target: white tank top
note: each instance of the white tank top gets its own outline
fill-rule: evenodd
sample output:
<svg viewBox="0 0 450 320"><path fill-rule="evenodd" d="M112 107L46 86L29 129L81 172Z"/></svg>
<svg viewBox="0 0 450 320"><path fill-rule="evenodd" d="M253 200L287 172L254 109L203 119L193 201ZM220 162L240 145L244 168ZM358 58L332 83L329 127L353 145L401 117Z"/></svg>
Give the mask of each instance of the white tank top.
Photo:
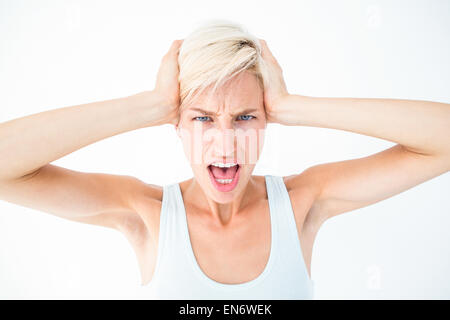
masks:
<svg viewBox="0 0 450 320"><path fill-rule="evenodd" d="M181 191L178 183L163 186L163 195L161 211L159 240L156 264L154 273L150 283L142 287L146 296L152 299L166 299L170 300L187 299L203 300L220 299L235 299L239 300L250 299L313 299L313 293L314 283L309 277L303 257L293 212L289 196L282 177L278 176L266 175L265 177L271 221L271 247L269 259L262 273L256 278L250 281L238 284L226 284L215 281L207 276L201 269L196 260L190 241L185 209Z"/></svg>

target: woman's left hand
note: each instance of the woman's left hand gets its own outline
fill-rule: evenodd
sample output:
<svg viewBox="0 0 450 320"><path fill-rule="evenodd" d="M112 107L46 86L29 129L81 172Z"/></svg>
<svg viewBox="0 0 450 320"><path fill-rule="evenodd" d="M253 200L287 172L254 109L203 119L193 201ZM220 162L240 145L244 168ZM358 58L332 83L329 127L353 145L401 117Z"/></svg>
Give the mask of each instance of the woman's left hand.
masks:
<svg viewBox="0 0 450 320"><path fill-rule="evenodd" d="M283 76L283 72L281 67L269 49L265 40L259 39L262 50L262 56L266 67L262 70L264 81L264 103L267 121L277 123L288 125L289 123L289 118L288 111L286 109L290 95L287 90Z"/></svg>

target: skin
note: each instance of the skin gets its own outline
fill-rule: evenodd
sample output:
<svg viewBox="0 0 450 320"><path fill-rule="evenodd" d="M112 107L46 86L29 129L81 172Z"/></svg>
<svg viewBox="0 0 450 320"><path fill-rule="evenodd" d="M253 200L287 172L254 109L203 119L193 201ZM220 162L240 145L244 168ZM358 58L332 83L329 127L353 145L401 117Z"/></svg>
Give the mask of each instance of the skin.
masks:
<svg viewBox="0 0 450 320"><path fill-rule="evenodd" d="M263 99L263 91L254 75L248 72L244 72L214 95L203 93L195 102L181 111L179 122L176 127L193 170L194 178L190 180L186 188L185 197L196 203L205 204L199 208L209 212L218 224L225 225L231 223L236 215L240 212L245 195L254 192L257 184L252 173L262 149L262 141L252 140L253 146L246 146L237 141L243 141L232 135L239 135L235 132L263 132L266 127L266 120ZM220 192L211 183L207 167L210 163L223 160L229 161L237 160L241 168L237 186L231 192ZM202 144L202 161L197 161L188 151L190 143ZM250 148L257 149L257 157L253 163L245 160L250 158ZM197 124L201 133L196 136L194 128ZM253 108L252 112L242 112ZM206 139L211 131L211 139ZM263 133L259 137L263 139ZM200 105L202 111L198 110ZM258 141L261 146L258 148Z"/></svg>
<svg viewBox="0 0 450 320"><path fill-rule="evenodd" d="M388 198L449 171L450 167L450 108L448 104L434 102L392 99L318 98L288 93L283 79L282 70L264 40L260 40L263 48L262 56L268 66L262 90L253 76L247 73L223 90L216 100L198 101L203 108L216 113L212 122L204 125L202 134L214 128L220 133L228 129L263 129L269 122L293 126L314 126L344 130L397 142L395 146L372 155L356 159L315 165L299 173L283 178L291 201L303 254L309 274L314 238L324 221L339 214L357 209ZM182 128L193 133L192 110L180 110L177 56L182 40L175 40L162 60L154 89L127 97L51 110L0 123L0 199L79 222L112 228L123 233L133 246L142 272L142 284L149 283L153 273L158 243L162 187L145 183L134 177L99 173L76 172L49 163L85 146L117 134L141 128L172 123L183 140ZM192 246L199 265L207 276L221 283L241 283L256 278L263 270L270 253L270 219L263 177L251 175L255 164L244 162L241 180L231 194L220 194L210 184L206 175L205 164L215 157L248 154L247 150L222 139L220 134L210 142L200 143L205 147L201 163L192 163L194 178L180 182ZM244 105L252 105L257 119L241 122L232 117ZM240 272L231 272L238 264Z"/></svg>

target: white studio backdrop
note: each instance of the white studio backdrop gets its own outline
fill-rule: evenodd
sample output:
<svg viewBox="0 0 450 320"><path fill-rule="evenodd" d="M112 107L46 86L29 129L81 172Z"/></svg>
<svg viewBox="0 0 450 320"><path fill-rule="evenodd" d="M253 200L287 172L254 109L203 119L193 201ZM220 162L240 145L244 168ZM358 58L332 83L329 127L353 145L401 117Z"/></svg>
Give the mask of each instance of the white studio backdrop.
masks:
<svg viewBox="0 0 450 320"><path fill-rule="evenodd" d="M31 1L1 0L0 8L0 122L51 109L126 96L153 88L161 59L174 39L180 39L208 18L225 18L241 23L257 36L266 40L282 67L289 92L312 96L416 99L450 103L450 1L207 1ZM312 269L316 299L450 299L450 177L447 173L379 203L332 218L323 225L317 236L313 250ZM140 275L135 254L124 236L106 228L70 221L0 200L0 299L101 298L146 299L145 291L140 290ZM149 183L162 185L190 178L192 173L172 125L166 125L132 131L92 144L52 163L75 170L133 175ZM270 123L262 156L254 174L288 175L298 173L315 164L367 156L394 145L390 142L349 132L314 127L287 127Z"/></svg>

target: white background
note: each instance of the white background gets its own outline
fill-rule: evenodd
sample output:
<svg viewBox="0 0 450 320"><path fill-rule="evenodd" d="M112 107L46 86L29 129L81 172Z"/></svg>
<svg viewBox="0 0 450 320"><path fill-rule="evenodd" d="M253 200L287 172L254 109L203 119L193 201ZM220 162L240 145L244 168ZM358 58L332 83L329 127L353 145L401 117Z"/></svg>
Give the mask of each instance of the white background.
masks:
<svg viewBox="0 0 450 320"><path fill-rule="evenodd" d="M181 39L207 18L225 18L244 24L252 33L266 41L283 68L288 89L291 93L328 97L368 97L413 99L450 103L450 1L177 1L32 1L2 0L0 7L0 122L51 109L125 96L153 88L160 61L174 39ZM382 202L338 216L326 222L317 235L312 258L312 277L316 285L316 299L419 299L450 298L450 199L450 177L447 173ZM110 229L70 221L0 200L0 299L93 298L145 298L145 291L140 290L140 276L134 252L124 236ZM53 163L75 170L133 175L147 182L161 185L188 179L192 174L172 125L132 131L92 144ZM288 175L298 173L315 164L367 156L392 146L393 142L333 129L306 127L286 127L270 124L263 153L254 174Z"/></svg>

